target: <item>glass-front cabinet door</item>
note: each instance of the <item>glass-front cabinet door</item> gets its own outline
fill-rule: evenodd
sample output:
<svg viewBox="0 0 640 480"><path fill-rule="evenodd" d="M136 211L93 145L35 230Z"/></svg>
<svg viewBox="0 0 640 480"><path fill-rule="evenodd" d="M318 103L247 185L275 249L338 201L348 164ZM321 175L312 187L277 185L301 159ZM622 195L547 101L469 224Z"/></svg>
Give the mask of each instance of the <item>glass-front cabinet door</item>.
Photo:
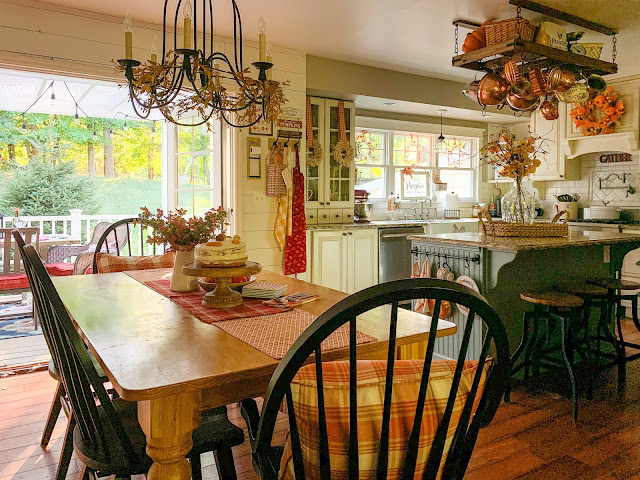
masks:
<svg viewBox="0 0 640 480"><path fill-rule="evenodd" d="M307 208L316 208L320 205L320 201L324 202L324 179L323 170L325 161L323 160L317 165L311 166L307 160L306 175L306 183L307 187L306 200L306 204ZM321 145L324 149L324 133L325 129L324 122L324 99L311 97L311 114L314 145ZM312 154L307 145L307 153L308 157Z"/></svg>
<svg viewBox="0 0 640 480"><path fill-rule="evenodd" d="M353 190L355 169L353 165L347 166L339 164L333 157L332 152L339 139L339 113L338 100L325 99L325 127L327 138L325 156L325 173L327 181L325 188L325 205L340 207L350 206L353 201ZM345 114L346 138L355 148L355 110L353 102L345 102L344 110Z"/></svg>

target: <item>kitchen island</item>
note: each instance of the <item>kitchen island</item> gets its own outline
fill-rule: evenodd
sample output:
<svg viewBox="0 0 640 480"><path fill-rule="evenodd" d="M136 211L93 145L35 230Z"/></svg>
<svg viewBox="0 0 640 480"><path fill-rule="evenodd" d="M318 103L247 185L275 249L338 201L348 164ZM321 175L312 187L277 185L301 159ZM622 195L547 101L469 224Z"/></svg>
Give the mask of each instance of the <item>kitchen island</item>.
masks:
<svg viewBox="0 0 640 480"><path fill-rule="evenodd" d="M523 312L530 308L519 297L521 292L549 289L558 284L616 275L620 270L626 254L640 247L640 235L601 231L588 231L580 232L570 231L568 237L545 237L537 238L488 236L478 233L429 234L411 236L414 258L422 264L427 258L431 264L433 277L437 268L446 262L451 268L455 276L468 275L477 283L481 292L502 318L507 329L511 350L520 342Z"/></svg>

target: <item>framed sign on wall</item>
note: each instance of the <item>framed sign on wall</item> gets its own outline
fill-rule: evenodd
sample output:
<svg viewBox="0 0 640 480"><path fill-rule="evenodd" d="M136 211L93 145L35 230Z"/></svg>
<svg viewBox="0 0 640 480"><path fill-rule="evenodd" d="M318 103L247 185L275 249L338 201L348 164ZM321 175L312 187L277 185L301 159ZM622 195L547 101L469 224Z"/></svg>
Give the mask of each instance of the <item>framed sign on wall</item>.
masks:
<svg viewBox="0 0 640 480"><path fill-rule="evenodd" d="M410 175L402 173L402 177L401 188L402 186L401 197L405 199L426 198L428 194L428 172L414 172Z"/></svg>

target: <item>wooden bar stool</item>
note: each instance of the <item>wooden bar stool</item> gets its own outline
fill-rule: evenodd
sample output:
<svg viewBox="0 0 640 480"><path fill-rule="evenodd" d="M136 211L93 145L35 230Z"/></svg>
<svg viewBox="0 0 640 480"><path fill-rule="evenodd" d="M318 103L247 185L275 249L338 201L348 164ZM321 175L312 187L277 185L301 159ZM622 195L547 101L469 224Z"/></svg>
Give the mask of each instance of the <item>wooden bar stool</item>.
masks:
<svg viewBox="0 0 640 480"><path fill-rule="evenodd" d="M602 357L608 358L613 361L602 366L602 368L608 368L613 365L618 365L618 390L623 391L625 381L625 362L620 360L624 357L624 352L615 335L609 330L610 316L611 311L608 300L608 290L600 286L583 282L575 282L558 285L556 289L580 297L583 301L583 323L586 329L585 346L595 351L596 362L599 366ZM595 336L590 336L591 313L596 307L599 311ZM601 345L602 341L609 343L616 353L602 352ZM589 389L589 397L592 393L592 376L590 376ZM595 349L591 346L595 339Z"/></svg>
<svg viewBox="0 0 640 480"><path fill-rule="evenodd" d="M548 291L544 292L524 292L519 295L522 300L533 305L533 311L526 311L523 316L523 332L521 342L511 358L511 376L523 368L525 381L530 377L532 367L539 371L539 367L552 368L562 367L567 370L570 382L570 393L573 409L573 417L576 421L578 408L575 379L573 370L575 343L573 339L573 330L576 326L582 329L580 316L584 302L580 297L571 294L558 291ZM551 345L551 336L555 323L560 327L560 347ZM546 335L540 336L540 327L546 319ZM579 350L581 357L589 357L588 347ZM562 358L561 362L551 355L560 351ZM509 402L510 385L505 395L505 400ZM524 352L524 359L519 365L515 364Z"/></svg>
<svg viewBox="0 0 640 480"><path fill-rule="evenodd" d="M638 317L638 300L640 292L640 283L628 280L616 278L605 278L588 281L590 283L607 289L607 299L610 312L614 312L615 324L618 334L618 341L622 355L620 359L623 371L627 368L624 363L640 358L640 344L629 342L624 340L621 324L621 320L623 315L622 301L630 301L632 308L632 320L637 329L640 331L640 321ZM626 347L633 348L637 353L626 355ZM623 294L622 291L632 291L632 294Z"/></svg>

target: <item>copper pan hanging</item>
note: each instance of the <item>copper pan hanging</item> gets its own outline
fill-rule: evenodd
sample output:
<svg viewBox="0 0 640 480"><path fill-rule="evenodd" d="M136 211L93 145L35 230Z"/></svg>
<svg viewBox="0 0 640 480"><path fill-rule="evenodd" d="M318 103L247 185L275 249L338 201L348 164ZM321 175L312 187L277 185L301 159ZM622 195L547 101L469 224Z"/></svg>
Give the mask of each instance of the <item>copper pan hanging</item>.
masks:
<svg viewBox="0 0 640 480"><path fill-rule="evenodd" d="M509 84L506 79L496 73L487 73L480 82L478 86L477 99L479 104L484 107L489 106L496 106L503 103L509 91Z"/></svg>

